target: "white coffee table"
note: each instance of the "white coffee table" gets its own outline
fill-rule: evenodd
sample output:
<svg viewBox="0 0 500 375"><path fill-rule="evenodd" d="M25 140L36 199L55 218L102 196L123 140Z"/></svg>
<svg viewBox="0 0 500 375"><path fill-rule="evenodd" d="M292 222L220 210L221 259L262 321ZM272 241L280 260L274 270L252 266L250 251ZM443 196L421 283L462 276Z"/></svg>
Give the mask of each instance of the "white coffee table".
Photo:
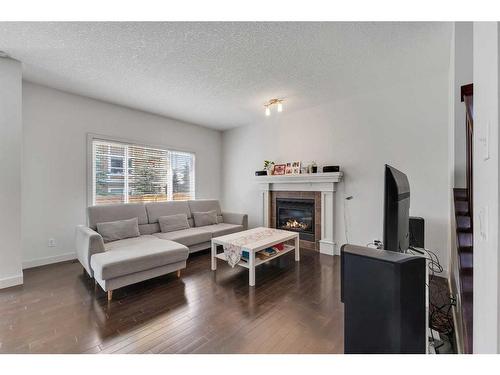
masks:
<svg viewBox="0 0 500 375"><path fill-rule="evenodd" d="M237 265L244 267L249 269L249 286L255 286L255 267L281 256L295 249L295 261L300 261L299 248L299 234L300 233L270 228L259 227L253 229L214 238L211 241L211 269L215 272L217 265L217 259L226 260L225 254L221 253L217 254L217 245L231 245L234 241L239 239L243 236L253 235L263 230L269 230L273 231L272 235L244 245L242 249L249 252L249 258L248 262L241 260ZM294 239L294 246L287 244L284 245L284 249L276 254L265 259L256 258L256 252L286 241Z"/></svg>

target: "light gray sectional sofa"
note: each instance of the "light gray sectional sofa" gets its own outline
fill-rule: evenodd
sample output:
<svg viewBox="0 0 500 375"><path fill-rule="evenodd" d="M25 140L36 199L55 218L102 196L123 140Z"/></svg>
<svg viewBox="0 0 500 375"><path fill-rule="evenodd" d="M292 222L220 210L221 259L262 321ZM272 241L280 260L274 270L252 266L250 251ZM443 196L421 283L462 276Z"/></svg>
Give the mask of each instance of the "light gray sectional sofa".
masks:
<svg viewBox="0 0 500 375"><path fill-rule="evenodd" d="M175 271L180 277L180 270L186 267L186 263L189 253L210 248L212 238L248 229L248 215L222 212L218 200L193 200L191 201L175 201L139 204L126 204L93 206L88 208L88 226L78 226L76 230L76 246L78 259L86 271L108 294L108 300L112 299L112 291L118 288Z"/></svg>

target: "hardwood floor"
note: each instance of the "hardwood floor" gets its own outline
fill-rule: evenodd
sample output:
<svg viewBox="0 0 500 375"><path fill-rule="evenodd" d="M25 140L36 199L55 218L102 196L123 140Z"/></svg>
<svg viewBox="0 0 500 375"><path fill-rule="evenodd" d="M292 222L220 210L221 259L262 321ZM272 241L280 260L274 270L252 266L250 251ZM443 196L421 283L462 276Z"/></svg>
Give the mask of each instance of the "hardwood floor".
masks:
<svg viewBox="0 0 500 375"><path fill-rule="evenodd" d="M106 294L99 287L95 288L93 280L82 274L82 268L78 262L57 264L24 271L25 285L0 291L0 353L343 353L343 306L340 301L340 258L323 255L311 250L302 250L300 263L295 262L292 252L256 269L256 288L248 287L248 271L240 266L233 269L219 260L217 273L211 272L209 252L204 252L191 255L180 279L174 273L116 290L109 305Z"/></svg>

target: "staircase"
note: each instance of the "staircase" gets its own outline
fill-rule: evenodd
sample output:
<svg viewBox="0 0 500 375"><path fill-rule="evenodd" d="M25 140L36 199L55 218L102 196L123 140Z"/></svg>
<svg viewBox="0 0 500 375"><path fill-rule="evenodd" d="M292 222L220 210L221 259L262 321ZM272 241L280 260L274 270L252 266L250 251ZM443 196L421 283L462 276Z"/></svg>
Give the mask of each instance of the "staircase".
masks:
<svg viewBox="0 0 500 375"><path fill-rule="evenodd" d="M467 196L467 189L456 189L454 191L454 199L455 209L457 254L459 273L458 277L460 298L461 315L463 331L463 343L464 353L472 354L473 306L473 244L472 221L469 210Z"/></svg>
<svg viewBox="0 0 500 375"><path fill-rule="evenodd" d="M461 320L464 353L472 354L473 350L472 344L473 324L473 84L461 86L461 100L465 103L466 117L466 188L455 188L453 192L455 216L456 237L457 251L456 258L458 262L458 284L460 296Z"/></svg>

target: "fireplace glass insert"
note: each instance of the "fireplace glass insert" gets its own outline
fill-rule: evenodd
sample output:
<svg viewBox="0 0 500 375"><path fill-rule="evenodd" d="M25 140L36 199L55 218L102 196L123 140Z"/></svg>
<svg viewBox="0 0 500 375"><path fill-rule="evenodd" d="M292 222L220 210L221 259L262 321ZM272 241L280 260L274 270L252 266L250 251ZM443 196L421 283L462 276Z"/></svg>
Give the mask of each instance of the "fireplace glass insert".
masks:
<svg viewBox="0 0 500 375"><path fill-rule="evenodd" d="M315 214L314 199L276 198L276 228L292 231L299 232L300 239L313 242L315 241L315 222L314 218Z"/></svg>

